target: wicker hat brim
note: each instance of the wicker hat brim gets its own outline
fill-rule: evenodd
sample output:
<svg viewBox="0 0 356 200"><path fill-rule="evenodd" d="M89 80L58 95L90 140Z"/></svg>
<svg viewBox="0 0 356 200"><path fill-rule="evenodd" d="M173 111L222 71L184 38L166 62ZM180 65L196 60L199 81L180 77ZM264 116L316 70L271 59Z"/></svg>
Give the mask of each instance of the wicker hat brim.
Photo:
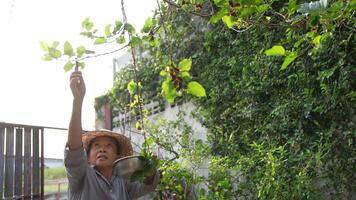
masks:
<svg viewBox="0 0 356 200"><path fill-rule="evenodd" d="M114 139L118 142L119 146L119 156L120 158L133 155L133 150L130 139L123 135L118 133L107 130L93 130L95 131L90 131L82 135L82 139L83 145L86 151L89 152L89 147L91 143L95 138L100 137L109 137Z"/></svg>

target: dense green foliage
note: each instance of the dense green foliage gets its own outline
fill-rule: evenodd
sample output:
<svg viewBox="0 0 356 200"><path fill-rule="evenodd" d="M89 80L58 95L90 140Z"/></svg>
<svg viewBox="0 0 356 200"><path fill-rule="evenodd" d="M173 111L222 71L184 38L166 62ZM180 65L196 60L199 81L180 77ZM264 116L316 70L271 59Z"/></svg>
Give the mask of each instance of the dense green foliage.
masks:
<svg viewBox="0 0 356 200"><path fill-rule="evenodd" d="M197 109L194 115L208 131L208 145L189 137L195 131L188 128L181 116L176 121L157 121L153 124L148 123L145 130L150 136L145 142L151 146L158 145L172 155L161 162L164 175L158 194L163 198L188 198L194 196L200 199L350 199L356 196L355 158L356 119L355 110L356 101L355 42L356 23L355 16L356 0L323 0L311 2L292 0L176 0L164 0L155 15L148 19L140 34L122 24L116 26L131 33L131 50L136 50L136 63L128 66L118 73L115 86L107 96L98 98L96 108L108 100L117 112L136 111L142 101L158 100L163 104L164 98L170 102L182 99L194 102ZM209 163L209 175L205 177L198 176L196 170L206 159ZM110 38L111 31L105 31L107 37L97 38L95 42L105 43L102 38ZM72 49L67 46L64 54L73 55ZM50 54L54 46L44 45ZM61 55L53 51L53 57ZM193 185L200 186L192 189Z"/></svg>
<svg viewBox="0 0 356 200"><path fill-rule="evenodd" d="M338 16L340 20L333 20L333 14L331 10L326 19L320 19L315 26L309 24L311 19L306 18L303 23L291 26L281 26L274 27L261 25L238 34L228 30L222 32L223 26L212 26L210 31L205 35L204 46L197 54L194 65L201 66L197 74L199 80L206 88L209 97L197 103L204 116L204 124L211 131L212 154L229 157L228 166L241 171L246 178L236 191L235 196L247 194L263 199L318 199L329 191L331 198L349 199L355 188L355 126L355 65L354 56L356 52L355 45L355 19L353 15ZM299 51L297 59L285 70L280 70L283 59L265 56L264 51L276 44L280 44L294 51ZM326 36L321 41L315 42L316 35ZM336 6L340 1L332 5Z"/></svg>
<svg viewBox="0 0 356 200"><path fill-rule="evenodd" d="M153 56L141 58L144 73L159 72L171 60L176 62L190 56L193 61L193 77L206 88L207 97L199 100L192 99L200 112L196 116L208 130L211 150L209 178L203 180L207 185L207 189L196 192L200 199L231 199L239 197L250 199L350 199L356 187L355 176L355 98L356 78L354 55L356 55L355 42L355 3L347 1L330 1L327 8L319 7L318 9L304 8L304 15L296 12L302 2L292 1L265 1L268 9L254 14L251 12L249 25L243 26L238 31L227 28L237 26L240 21L236 19L233 25L227 23L227 17L221 16L223 23L212 24L190 13L189 7L181 10L170 7L163 7L161 12L166 13L158 24L165 27L164 33L156 45L143 48ZM245 3L241 1L214 1L219 9L223 9L223 2ZM141 80L150 80L153 76L139 76ZM191 2L184 5L198 5ZM149 81L142 85L152 85ZM183 175L179 172L176 177Z"/></svg>
<svg viewBox="0 0 356 200"><path fill-rule="evenodd" d="M354 39L353 33L344 27L338 27L336 32L316 50L310 48L301 56L285 71L280 70L281 60L265 56L263 52L255 53L260 49L269 47L278 42L285 32L283 28L268 31L268 27L260 27L242 34L216 31L207 35L208 46L197 56L196 65L205 67L200 69L198 76L208 92L209 98L199 104L202 110L206 115L204 123L211 132L210 138L213 145L213 153L218 155L229 156L232 161L231 166L240 165L240 169L251 176L246 184L259 187L251 187L253 193L257 194L261 187L269 187L265 194L266 199L281 197L288 197L295 194L295 198L307 197L315 190L319 190L311 180L318 176L325 183L324 187L334 190L338 194L351 192L355 185L354 179L355 163L355 100L354 96L355 82L355 64L352 57L356 54L355 47L350 45ZM284 153L275 153L274 148L283 147ZM250 146L253 141L257 143L262 152L256 150L256 146ZM289 45L296 43L292 39L282 43ZM275 156L270 162L268 155ZM229 50L222 50L230 44ZM308 180L300 183L300 178ZM264 153L261 158L257 153ZM272 174L269 170L276 170ZM272 169L274 164L277 169ZM298 189L294 187L306 187ZM266 180L261 182L261 178ZM215 55L215 59L211 59Z"/></svg>

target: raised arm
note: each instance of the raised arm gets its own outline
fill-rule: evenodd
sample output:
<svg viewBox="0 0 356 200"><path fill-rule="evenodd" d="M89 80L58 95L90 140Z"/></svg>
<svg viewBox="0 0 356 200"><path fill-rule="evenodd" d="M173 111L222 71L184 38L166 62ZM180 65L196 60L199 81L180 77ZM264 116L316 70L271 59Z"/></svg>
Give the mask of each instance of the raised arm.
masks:
<svg viewBox="0 0 356 200"><path fill-rule="evenodd" d="M85 88L85 84L82 75L82 73L76 69L71 75L70 78L70 86L73 96L73 105L71 118L69 126L68 141L68 147L73 150L82 147L82 139L81 141L82 133L82 125L81 121L82 107L83 101L85 94L86 89Z"/></svg>

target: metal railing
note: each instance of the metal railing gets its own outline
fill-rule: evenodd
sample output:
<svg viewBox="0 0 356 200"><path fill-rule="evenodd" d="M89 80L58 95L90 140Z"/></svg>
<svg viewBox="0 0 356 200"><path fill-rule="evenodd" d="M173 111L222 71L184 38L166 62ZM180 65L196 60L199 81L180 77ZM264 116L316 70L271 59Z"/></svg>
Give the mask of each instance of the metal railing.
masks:
<svg viewBox="0 0 356 200"><path fill-rule="evenodd" d="M0 122L0 199L4 200L11 199L44 199L44 129L49 129L66 130L68 129L51 127L26 125Z"/></svg>

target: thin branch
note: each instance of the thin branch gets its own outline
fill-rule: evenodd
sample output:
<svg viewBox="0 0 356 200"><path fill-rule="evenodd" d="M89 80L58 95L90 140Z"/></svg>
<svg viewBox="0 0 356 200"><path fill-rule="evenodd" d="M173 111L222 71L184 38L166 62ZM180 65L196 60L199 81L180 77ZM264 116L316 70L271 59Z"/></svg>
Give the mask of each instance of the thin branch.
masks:
<svg viewBox="0 0 356 200"><path fill-rule="evenodd" d="M176 152L173 148L169 148L168 146L161 143L155 138L155 142L158 146L163 147L163 149L169 152L174 154L175 156L168 161L172 161L178 158L179 158L179 156L178 152Z"/></svg>
<svg viewBox="0 0 356 200"><path fill-rule="evenodd" d="M162 24L164 31L165 35L167 38L168 43L167 46L168 44L167 50L168 48L168 53L170 57L170 61L173 62L173 53L172 46L173 46L169 40L168 39L168 33L167 29L165 25L164 18L163 14L164 14L162 9L161 8L160 4L158 0L156 0L159 12L162 22Z"/></svg>
<svg viewBox="0 0 356 200"><path fill-rule="evenodd" d="M129 44L127 44L122 47L118 49L112 51L99 54L92 55L77 59L77 61L79 61L84 60L89 58L93 58L106 55L114 53L119 51L127 47L128 47Z"/></svg>
<svg viewBox="0 0 356 200"><path fill-rule="evenodd" d="M128 30L129 42L129 43L131 47L131 53L133 61L134 71L134 75L135 81L137 85L136 88L136 92L139 98L138 99L138 103L140 115L140 119L141 129L143 132L144 139L146 142L146 134L144 126L143 115L143 106L141 100L141 93L140 88L138 84L139 82L137 73L138 67L137 69L137 64L135 52L135 48L133 45L131 40L132 36L130 32ZM127 18L124 6L124 0L121 0L121 6L124 24L125 28L127 24ZM149 145L145 142L144 144L146 145L147 149L149 149Z"/></svg>
<svg viewBox="0 0 356 200"><path fill-rule="evenodd" d="M115 33L108 36L97 36L99 35L85 36L91 39L94 38L112 38L120 34L122 34L123 31L125 27L123 25L119 30L115 32ZM91 33L88 31L84 31L86 32L81 32L81 36L82 34L83 33Z"/></svg>
<svg viewBox="0 0 356 200"><path fill-rule="evenodd" d="M287 17L282 14L276 11L275 12L272 8L271 12L272 10L272 13L277 15L278 16L279 16L285 20L286 18Z"/></svg>
<svg viewBox="0 0 356 200"><path fill-rule="evenodd" d="M168 147L168 145L167 144L163 144L159 142L158 138L154 137L152 138L154 138L154 142L159 146L163 148L165 150L175 155L174 157L169 160L170 161L172 161L178 158L179 158L179 153L173 149ZM135 133L137 134L142 135L143 135L142 133L132 130L129 131Z"/></svg>
<svg viewBox="0 0 356 200"><path fill-rule="evenodd" d="M124 25L126 26L127 22L127 19L124 7L124 2L125 1L121 0L121 7L123 18Z"/></svg>
<svg viewBox="0 0 356 200"><path fill-rule="evenodd" d="M253 25L252 23L250 26L245 29L241 30L238 30L232 27L231 29L238 33L241 33L246 31L250 29Z"/></svg>
<svg viewBox="0 0 356 200"><path fill-rule="evenodd" d="M214 8L214 4L212 0L210 0L209 3L210 3L211 11L211 12L213 16L216 12Z"/></svg>

